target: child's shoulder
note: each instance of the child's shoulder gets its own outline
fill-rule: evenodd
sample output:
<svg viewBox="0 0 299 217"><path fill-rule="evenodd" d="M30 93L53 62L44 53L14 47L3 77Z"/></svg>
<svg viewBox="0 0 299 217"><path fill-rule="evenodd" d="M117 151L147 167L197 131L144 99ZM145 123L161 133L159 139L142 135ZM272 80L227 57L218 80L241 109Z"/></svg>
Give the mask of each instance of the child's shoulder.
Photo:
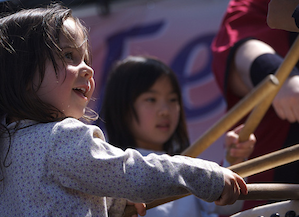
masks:
<svg viewBox="0 0 299 217"><path fill-rule="evenodd" d="M52 128L52 133L57 134L55 133L62 134L60 133L74 134L91 133L93 137L97 137L103 139L104 141L104 136L102 131L98 126L89 124L86 124L81 121L74 118L66 118L63 120L58 122L54 122Z"/></svg>
<svg viewBox="0 0 299 217"><path fill-rule="evenodd" d="M74 128L79 127L87 127L87 128L91 125L88 125L77 119L73 118L69 118L71 117L67 118L66 118L61 121L55 122L54 121L54 126L59 127L70 127Z"/></svg>

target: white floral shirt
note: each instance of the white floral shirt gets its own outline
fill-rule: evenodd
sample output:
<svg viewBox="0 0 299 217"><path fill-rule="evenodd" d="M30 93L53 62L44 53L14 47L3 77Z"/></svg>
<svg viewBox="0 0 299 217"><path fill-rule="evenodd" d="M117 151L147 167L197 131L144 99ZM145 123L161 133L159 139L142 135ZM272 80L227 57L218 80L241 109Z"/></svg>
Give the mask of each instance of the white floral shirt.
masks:
<svg viewBox="0 0 299 217"><path fill-rule="evenodd" d="M218 164L212 162L180 156L174 156L150 154L143 157L138 151L131 149L124 151L106 143L102 132L97 126L87 125L75 119L68 118L60 122L38 123L28 120L22 121L17 127L15 122L7 126L11 133L11 138L6 134L2 135L0 141L0 158L1 162L0 179L5 178L0 183L0 217L25 216L84 216L115 217L122 216L126 203L125 198L135 202L149 202L158 198L182 194L190 192L203 199L209 201L217 200L221 194L224 184L222 169Z"/></svg>

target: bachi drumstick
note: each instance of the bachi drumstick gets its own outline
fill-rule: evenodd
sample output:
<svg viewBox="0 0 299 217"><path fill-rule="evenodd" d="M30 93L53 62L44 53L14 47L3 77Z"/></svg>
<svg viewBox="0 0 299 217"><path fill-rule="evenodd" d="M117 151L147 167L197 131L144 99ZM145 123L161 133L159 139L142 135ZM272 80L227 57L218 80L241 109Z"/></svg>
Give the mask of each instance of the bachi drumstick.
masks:
<svg viewBox="0 0 299 217"><path fill-rule="evenodd" d="M247 184L248 192L248 194L246 195L241 194L238 199L239 200L298 200L299 198L299 184L292 184L272 183L257 183L255 184Z"/></svg>

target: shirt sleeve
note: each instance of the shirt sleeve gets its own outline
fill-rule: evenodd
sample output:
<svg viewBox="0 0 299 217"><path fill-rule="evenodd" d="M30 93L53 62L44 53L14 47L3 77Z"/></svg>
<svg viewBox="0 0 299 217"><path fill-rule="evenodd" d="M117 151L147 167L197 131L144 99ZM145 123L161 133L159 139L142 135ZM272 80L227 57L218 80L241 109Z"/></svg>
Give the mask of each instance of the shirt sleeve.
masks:
<svg viewBox="0 0 299 217"><path fill-rule="evenodd" d="M149 202L159 198L190 193L207 201L214 201L218 199L223 191L224 183L222 169L219 165L213 162L182 156L174 156L150 154L144 157L137 151L130 148L124 151L105 142L101 131L97 126L86 125L79 121L74 119L67 119L55 125L52 130L50 141L51 149L48 160L50 170L49 175L63 186L83 192L94 195L118 198L126 198L134 202Z"/></svg>

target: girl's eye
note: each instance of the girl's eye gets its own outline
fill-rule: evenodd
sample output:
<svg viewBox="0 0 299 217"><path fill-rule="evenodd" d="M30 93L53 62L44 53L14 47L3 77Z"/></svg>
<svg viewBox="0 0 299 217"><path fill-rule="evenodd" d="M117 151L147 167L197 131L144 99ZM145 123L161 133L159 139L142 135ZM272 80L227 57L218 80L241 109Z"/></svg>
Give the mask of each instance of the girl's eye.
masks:
<svg viewBox="0 0 299 217"><path fill-rule="evenodd" d="M172 102L178 102L178 96L176 94L172 94L174 95L169 96L169 101Z"/></svg>
<svg viewBox="0 0 299 217"><path fill-rule="evenodd" d="M66 59L73 60L73 56L71 52L67 52L69 53L65 53L65 55L64 55Z"/></svg>
<svg viewBox="0 0 299 217"><path fill-rule="evenodd" d="M178 102L178 98L176 96L175 98L171 98L170 101L173 102Z"/></svg>
<svg viewBox="0 0 299 217"><path fill-rule="evenodd" d="M157 100L155 98L149 97L151 98L146 98L146 101L151 102L155 102Z"/></svg>

